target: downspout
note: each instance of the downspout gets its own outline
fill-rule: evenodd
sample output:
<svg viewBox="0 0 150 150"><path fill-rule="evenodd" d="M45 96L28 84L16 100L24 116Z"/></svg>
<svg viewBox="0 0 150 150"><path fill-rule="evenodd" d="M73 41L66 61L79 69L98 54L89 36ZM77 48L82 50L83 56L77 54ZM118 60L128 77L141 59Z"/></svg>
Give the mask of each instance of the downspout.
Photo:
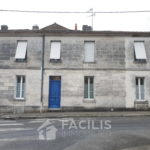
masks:
<svg viewBox="0 0 150 150"><path fill-rule="evenodd" d="M45 41L45 35L43 35L42 38L42 60L41 73L41 106L40 111L42 114L43 104L43 77L44 63L44 55Z"/></svg>

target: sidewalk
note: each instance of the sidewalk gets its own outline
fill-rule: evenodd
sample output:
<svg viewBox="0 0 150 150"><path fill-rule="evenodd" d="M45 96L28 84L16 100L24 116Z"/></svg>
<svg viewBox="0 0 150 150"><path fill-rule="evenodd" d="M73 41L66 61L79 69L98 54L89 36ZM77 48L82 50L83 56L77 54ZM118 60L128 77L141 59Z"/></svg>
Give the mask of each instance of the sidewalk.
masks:
<svg viewBox="0 0 150 150"><path fill-rule="evenodd" d="M150 150L150 145L145 145L147 146L141 146L129 148L125 149L127 148L123 149L119 149L122 150Z"/></svg>
<svg viewBox="0 0 150 150"><path fill-rule="evenodd" d="M150 116L150 111L117 111L113 112L54 112L38 113L30 113L18 114L2 113L0 115L0 119L29 119L46 118L59 118L76 117L126 117L143 116Z"/></svg>

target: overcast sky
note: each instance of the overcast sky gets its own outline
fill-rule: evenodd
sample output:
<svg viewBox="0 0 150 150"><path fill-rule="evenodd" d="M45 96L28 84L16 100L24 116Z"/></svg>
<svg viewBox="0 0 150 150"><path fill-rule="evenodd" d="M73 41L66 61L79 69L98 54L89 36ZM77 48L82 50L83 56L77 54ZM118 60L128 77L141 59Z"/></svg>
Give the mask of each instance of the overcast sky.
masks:
<svg viewBox="0 0 150 150"><path fill-rule="evenodd" d="M146 10L150 10L150 0L0 0L0 9L13 10L41 11L80 11L85 12L92 8L95 12L102 11L133 11ZM32 26L36 24L41 28L49 25L55 22L65 27L73 30L76 22L78 26L78 30L82 30L82 25L87 25L92 26L92 18L87 16L91 14L55 14L47 13L49 14L41 13L35 13L13 12L0 12L0 21L1 25L8 25L9 29L32 29ZM146 13L138 13L116 14L97 14L94 18L94 24L93 26L94 30L115 30L120 31L118 30L127 31L150 31L150 12Z"/></svg>

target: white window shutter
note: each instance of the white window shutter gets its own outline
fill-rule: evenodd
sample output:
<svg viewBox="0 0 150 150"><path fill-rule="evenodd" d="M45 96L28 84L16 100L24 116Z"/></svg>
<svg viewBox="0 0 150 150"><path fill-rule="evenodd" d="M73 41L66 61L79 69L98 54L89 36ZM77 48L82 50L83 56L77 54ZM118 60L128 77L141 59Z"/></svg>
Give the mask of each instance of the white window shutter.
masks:
<svg viewBox="0 0 150 150"><path fill-rule="evenodd" d="M85 62L94 62L94 42L85 42Z"/></svg>
<svg viewBox="0 0 150 150"><path fill-rule="evenodd" d="M144 42L134 42L135 54L136 59L147 59L146 54L145 47L144 46Z"/></svg>
<svg viewBox="0 0 150 150"><path fill-rule="evenodd" d="M25 41L19 41L17 47L15 58L16 59L25 59L27 47L27 42Z"/></svg>
<svg viewBox="0 0 150 150"><path fill-rule="evenodd" d="M50 55L50 59L60 59L60 49L61 43L59 42L51 42L51 48Z"/></svg>

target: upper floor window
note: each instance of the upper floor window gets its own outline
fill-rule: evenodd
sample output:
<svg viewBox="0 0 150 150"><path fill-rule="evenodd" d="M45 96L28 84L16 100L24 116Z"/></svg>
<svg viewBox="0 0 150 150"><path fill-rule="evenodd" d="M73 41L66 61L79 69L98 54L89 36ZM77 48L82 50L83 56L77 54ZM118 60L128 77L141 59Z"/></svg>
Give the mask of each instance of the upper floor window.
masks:
<svg viewBox="0 0 150 150"><path fill-rule="evenodd" d="M50 57L50 61L59 61L60 59L60 52L61 46L61 42L57 41L55 41L53 42L52 40L51 44Z"/></svg>
<svg viewBox="0 0 150 150"><path fill-rule="evenodd" d="M145 49L144 42L134 42L134 47L135 51L134 54L135 52L134 58L135 56L135 61L142 61L140 62L146 61L147 57L146 58L146 53Z"/></svg>
<svg viewBox="0 0 150 150"><path fill-rule="evenodd" d="M18 41L16 53L15 58L17 61L27 60L27 41Z"/></svg>
<svg viewBox="0 0 150 150"><path fill-rule="evenodd" d="M145 100L145 78L141 77L137 77L139 78L136 78L136 100Z"/></svg>
<svg viewBox="0 0 150 150"><path fill-rule="evenodd" d="M94 47L95 43L93 42L85 42L85 51L84 52L85 56L84 54L85 58L84 61L87 62L94 62L94 49L95 45Z"/></svg>

